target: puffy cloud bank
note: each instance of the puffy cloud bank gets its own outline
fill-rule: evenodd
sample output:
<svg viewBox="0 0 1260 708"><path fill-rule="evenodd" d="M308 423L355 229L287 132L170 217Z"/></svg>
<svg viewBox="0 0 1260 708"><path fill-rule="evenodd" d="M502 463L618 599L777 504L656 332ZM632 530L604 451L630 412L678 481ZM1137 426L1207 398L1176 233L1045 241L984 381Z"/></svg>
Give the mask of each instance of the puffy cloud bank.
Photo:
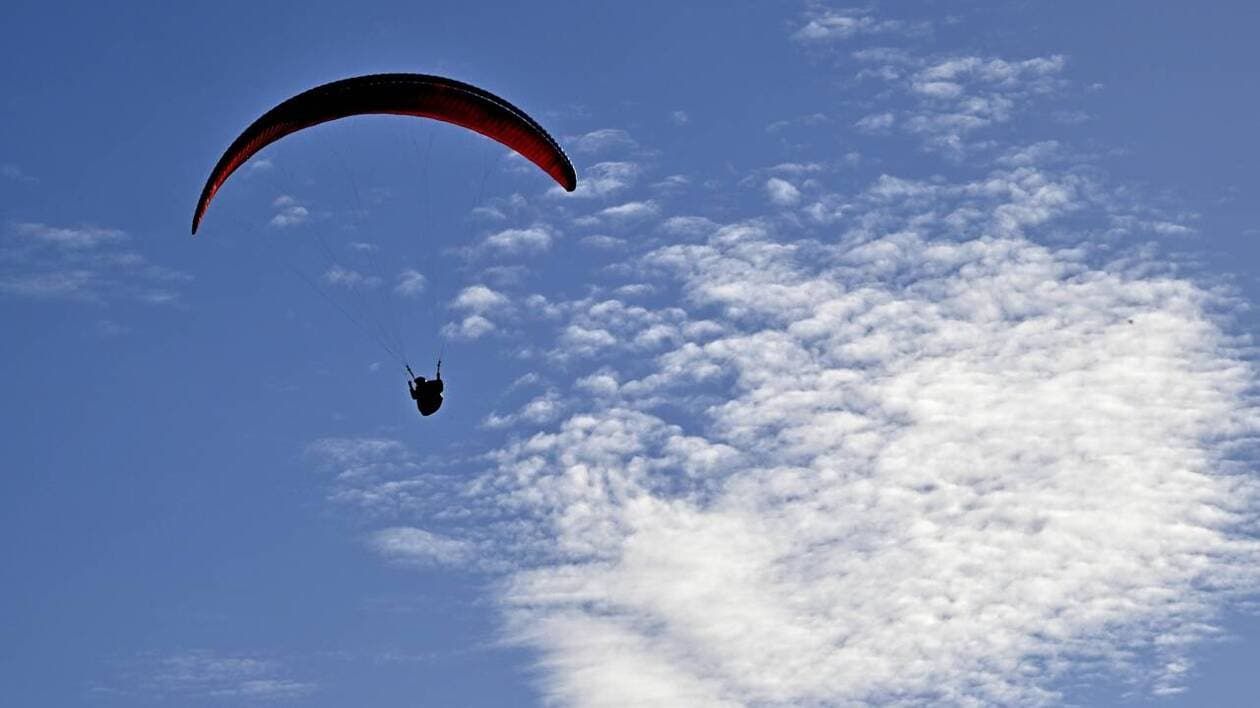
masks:
<svg viewBox="0 0 1260 708"><path fill-rule="evenodd" d="M1056 679L1101 667L1153 693L1175 691L1189 666L1186 654L1233 595L1255 591L1257 544L1244 533L1255 518L1256 487L1233 460L1255 427L1252 369L1221 321L1229 298L1135 253L1103 263L1085 247L1048 248L1023 234L1081 208L1072 180L1021 168L950 188L881 179L851 202L850 227L831 242L793 237L781 221L730 223L702 241L662 247L642 257L639 268L676 287L679 302L637 307L597 298L572 303L560 330L601 319L610 341L587 359L591 369L564 404L572 413L505 446L478 491L514 518L514 538L526 538L540 560L506 578L503 595L512 639L541 650L545 692L564 703L709 705L919 701L1033 703L1056 700ZM656 350L644 357L641 335L651 329Z"/></svg>

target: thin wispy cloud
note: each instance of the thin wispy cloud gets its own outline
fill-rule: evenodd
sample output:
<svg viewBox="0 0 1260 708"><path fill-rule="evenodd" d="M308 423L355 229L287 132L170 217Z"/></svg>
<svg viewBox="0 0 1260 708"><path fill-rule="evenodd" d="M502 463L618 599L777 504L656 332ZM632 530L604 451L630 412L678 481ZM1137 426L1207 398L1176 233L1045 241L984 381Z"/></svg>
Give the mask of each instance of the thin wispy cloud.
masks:
<svg viewBox="0 0 1260 708"><path fill-rule="evenodd" d="M331 285L349 289L370 289L381 285L381 280L378 276L364 274L356 270L335 264L325 271L322 277L325 282Z"/></svg>
<svg viewBox="0 0 1260 708"><path fill-rule="evenodd" d="M15 225L15 231L19 237L68 249L91 249L107 243L116 243L126 239L125 233L120 230L90 226L68 227L56 227L38 223L20 223Z"/></svg>
<svg viewBox="0 0 1260 708"><path fill-rule="evenodd" d="M672 216L663 220L660 226L660 230L674 237L694 237L703 236L713 233L718 227L717 223L705 217L693 216Z"/></svg>
<svg viewBox="0 0 1260 708"><path fill-rule="evenodd" d="M626 243L624 239L604 234L595 234L586 236L579 240L580 244L593 248L604 250L616 250L624 247Z"/></svg>
<svg viewBox="0 0 1260 708"><path fill-rule="evenodd" d="M28 174L17 165L12 163L0 163L0 177L9 180L22 183L33 184L38 183L38 179Z"/></svg>
<svg viewBox="0 0 1260 708"><path fill-rule="evenodd" d="M610 128L605 128L586 133L576 137L569 141L573 151L580 153L595 154L609 152L619 152L632 151L639 145L625 130Z"/></svg>
<svg viewBox="0 0 1260 708"><path fill-rule="evenodd" d="M254 702L285 702L309 696L319 690L317 682L293 677L280 660L259 655L224 653L205 650L192 650L165 654L144 655L124 664L110 681L93 687L96 692L132 696L143 701L203 701L242 700Z"/></svg>
<svg viewBox="0 0 1260 708"><path fill-rule="evenodd" d="M791 34L791 40L804 45L820 45L846 41L859 36L886 35L919 35L927 33L931 26L924 22L912 23L891 19L881 19L867 10L857 9L833 9L821 4L813 4L804 14L803 24Z"/></svg>
<svg viewBox="0 0 1260 708"><path fill-rule="evenodd" d="M439 565L460 567L471 562L476 550L471 544L418 528L410 527L392 527L377 531L371 538L370 545L374 551L388 560L399 563L426 566Z"/></svg>
<svg viewBox="0 0 1260 708"><path fill-rule="evenodd" d="M0 294L26 299L104 304L114 301L128 301L159 305L179 303L181 286L192 278L187 274L154 264L133 247L131 237L122 230L89 225L57 226L32 222L22 222L7 226L0 235Z"/></svg>
<svg viewBox="0 0 1260 708"><path fill-rule="evenodd" d="M638 221L655 216L659 211L659 207L654 201L632 201L605 208L598 212L598 216L616 223L622 223Z"/></svg>

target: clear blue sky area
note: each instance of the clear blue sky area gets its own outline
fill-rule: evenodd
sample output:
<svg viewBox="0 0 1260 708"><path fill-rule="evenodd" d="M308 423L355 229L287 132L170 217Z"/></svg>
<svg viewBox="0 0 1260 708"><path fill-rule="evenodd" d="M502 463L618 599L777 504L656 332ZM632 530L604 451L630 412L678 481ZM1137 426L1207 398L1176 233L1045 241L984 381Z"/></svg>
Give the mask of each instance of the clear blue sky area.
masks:
<svg viewBox="0 0 1260 708"><path fill-rule="evenodd" d="M855 9L809 2L41 3L9 0L0 7L0 626L0 704L18 706L253 705L474 706L619 703L804 705L860 701L1252 705L1260 631L1255 615L1253 453L1219 442L1249 437L1257 275L1259 6L1252 3L882 3ZM995 267L1004 309L1052 297L1015 274L1041 256L941 257L898 238L932 243L1004 243L1064 264L1040 279L1072 297L1114 276L1122 285L1017 316L1042 321L1014 344L1058 336L1083 311L1121 312L1160 352L1122 360L1123 340L1044 356L1048 366L1113 363L1106 380L1150 366L1148 383L1108 392L1090 431L1115 431L1104 443L998 457L993 440L1027 450L1072 426L1055 415L1083 397L1047 389L1023 428L1005 428L1002 404L970 404L966 392L1040 360L1036 345L1012 365L987 334L958 335L976 351L932 369L920 337L957 287L929 284ZM211 166L244 126L280 100L327 80L381 71L435 73L486 87L528 111L564 145L579 170L579 194L557 195L547 176L488 140L451 126L397 117L352 118L284 139L252 160L218 194L197 237L188 235L193 206ZM884 482L897 460L954 456L993 473L994 485L1034 511L977 525L998 539L1008 528L1065 529L1044 584L1013 590L1036 570L917 595L916 562L850 566L910 516L869 518L856 478L885 491L973 487L932 466L920 482ZM824 299L872 291L862 308L899 300L907 329L861 346L874 358L835 365L858 346L810 338ZM829 599L813 593L840 576L922 608L945 596L962 604L892 641L843 617L879 613L848 589ZM829 381L871 388L784 414L782 426L745 445L764 369L781 383L816 364L844 371L773 398L794 406ZM922 390L974 364L982 372L949 395L978 422L946 441L898 391ZM422 420L407 397L401 364L364 331L380 329L426 375L441 352L449 396L440 414ZM655 433L598 427L650 418L703 442L721 470L708 481ZM976 560L980 543L924 512L974 580L1023 561ZM813 537L794 502L800 496L831 499L825 518L854 527ZM1142 438L1144 430L1188 431L1187 406L1222 421L1175 443ZM1084 510L1100 498L1140 499L1115 528ZM862 452L801 452L875 429L889 434ZM770 544L724 554L722 517ZM994 629L939 630L955 615L1013 618ZM586 419L608 450L566 447ZM1131 530L1152 544L1090 545ZM1239 383L1194 383L1205 371L1234 372ZM1231 519L1173 507L1191 496ZM887 425L860 427L840 412L888 417ZM923 432L932 453L893 453ZM719 357L727 378L705 374L703 357ZM778 336L811 342L795 360ZM802 469L806 493L775 476ZM877 678L891 665L921 678Z"/></svg>

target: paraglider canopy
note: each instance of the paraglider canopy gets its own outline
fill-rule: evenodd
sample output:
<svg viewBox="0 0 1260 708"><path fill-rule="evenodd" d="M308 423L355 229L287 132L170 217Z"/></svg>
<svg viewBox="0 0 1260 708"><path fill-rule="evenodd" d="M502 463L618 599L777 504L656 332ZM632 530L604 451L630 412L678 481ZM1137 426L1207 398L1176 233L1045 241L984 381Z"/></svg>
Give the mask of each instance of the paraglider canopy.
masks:
<svg viewBox="0 0 1260 708"><path fill-rule="evenodd" d="M396 73L361 76L336 81L313 88L286 100L268 111L246 128L221 157L206 181L194 213L191 230L194 235L212 199L231 174L261 149L286 136L312 126L350 116L373 114L403 115L435 119L473 130L497 141L534 163L568 191L576 189L576 173L570 161L554 139L533 119L507 101L483 89L448 78L421 74Z"/></svg>

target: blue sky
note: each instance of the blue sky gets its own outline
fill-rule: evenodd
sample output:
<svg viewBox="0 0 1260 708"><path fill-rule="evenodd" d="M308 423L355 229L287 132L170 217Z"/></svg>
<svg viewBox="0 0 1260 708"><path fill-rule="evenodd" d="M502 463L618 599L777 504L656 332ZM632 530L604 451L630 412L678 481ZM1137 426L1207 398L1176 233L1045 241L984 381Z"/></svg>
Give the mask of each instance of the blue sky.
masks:
<svg viewBox="0 0 1260 708"><path fill-rule="evenodd" d="M12 705L823 705L849 702L1248 705L1260 630L1256 617L1259 495L1253 462L1257 270L1256 9L1250 5L998 3L562 3L424 7L412 3L66 5L8 2L0 10L0 315L4 324L0 517L0 684ZM324 81L383 70L437 73L484 86L532 113L568 150L581 188L564 196L537 170L488 141L452 127L399 118L362 118L320 127L271 146L228 181L194 240L187 229L202 181L227 143L271 104ZM421 420L408 400L399 364L362 330L382 326L422 374L442 350L449 398L439 415Z"/></svg>

